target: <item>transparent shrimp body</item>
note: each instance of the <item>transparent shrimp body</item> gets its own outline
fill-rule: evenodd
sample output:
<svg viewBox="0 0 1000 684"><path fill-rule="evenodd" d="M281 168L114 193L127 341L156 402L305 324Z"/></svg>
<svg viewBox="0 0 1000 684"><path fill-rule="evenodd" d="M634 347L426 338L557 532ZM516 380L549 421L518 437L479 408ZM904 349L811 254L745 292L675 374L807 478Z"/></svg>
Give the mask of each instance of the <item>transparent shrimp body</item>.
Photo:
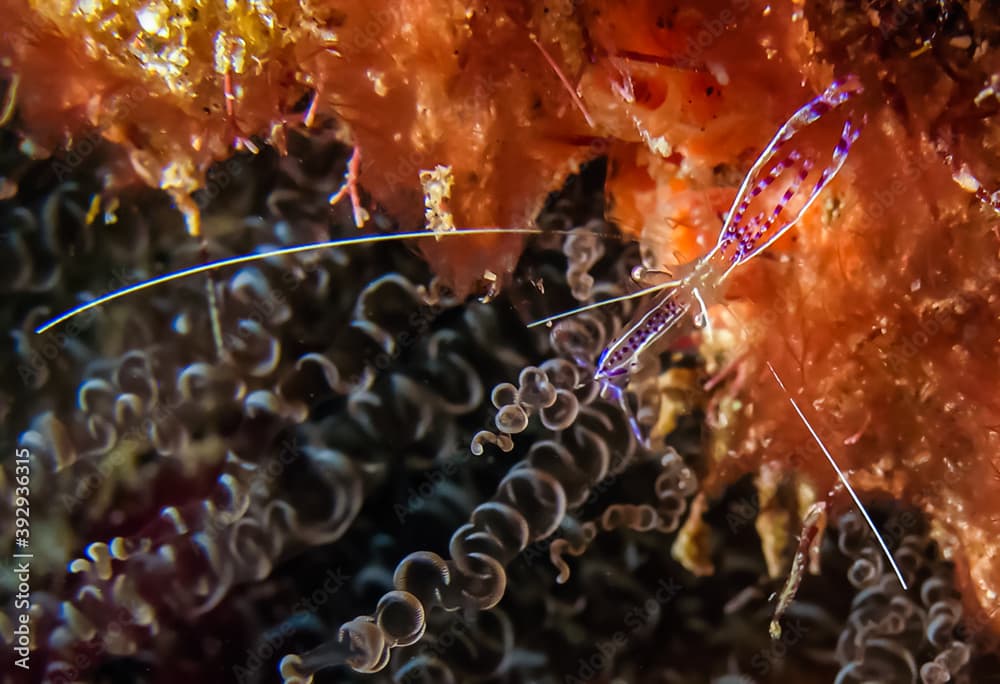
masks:
<svg viewBox="0 0 1000 684"><path fill-rule="evenodd" d="M623 377L638 366L641 357L656 347L667 345L674 337L668 333L680 331L682 323L690 311L700 311L703 315L705 302L714 300L714 293L724 277L724 263L715 258L701 258L688 266L686 275L675 281L674 286L655 296L633 316L632 320L605 350L598 361L594 379L601 381Z"/></svg>
<svg viewBox="0 0 1000 684"><path fill-rule="evenodd" d="M633 430L641 443L646 441L624 395L630 374L641 363L642 357L674 340L689 313L695 313L695 323L702 327L710 325L707 308L717 301L721 286L734 269L760 254L797 223L823 190L842 168L852 144L858 139L865 118L856 123L847 112L843 114L843 126L832 134L833 150L826 159L823 152L831 147L814 139L791 142L805 130L863 91L856 76L835 82L821 94L795 112L777 132L746 174L713 248L686 268L683 277L655 287L661 291L638 311L630 322L599 357L594 376L605 394L617 399L629 418Z"/></svg>
<svg viewBox="0 0 1000 684"><path fill-rule="evenodd" d="M624 392L631 375L644 358L660 349L668 348L687 328L688 313L693 314L695 324L700 327L709 324L707 309L709 302L716 301L716 290L725 278L726 262L714 251L682 269L687 273L678 280L673 281L676 285L656 295L636 312L632 320L604 351L597 362L594 378L601 386L603 393L619 403L629 420L631 428L639 441L646 444L647 440L627 401Z"/></svg>

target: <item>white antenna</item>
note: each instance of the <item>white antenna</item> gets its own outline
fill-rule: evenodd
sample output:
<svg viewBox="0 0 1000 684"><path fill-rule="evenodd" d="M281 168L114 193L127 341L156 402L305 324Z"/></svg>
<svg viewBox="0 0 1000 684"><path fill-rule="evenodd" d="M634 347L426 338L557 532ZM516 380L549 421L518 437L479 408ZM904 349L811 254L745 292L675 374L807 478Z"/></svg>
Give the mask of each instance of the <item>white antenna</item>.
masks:
<svg viewBox="0 0 1000 684"><path fill-rule="evenodd" d="M899 567L886 543L857 494L849 482L845 473L839 466L827 448L811 425L798 405L781 380L772 364L768 360L767 365L772 375L785 395L802 422L808 430L830 464L833 468L871 530L885 555L904 591L909 588Z"/></svg>
<svg viewBox="0 0 1000 684"><path fill-rule="evenodd" d="M549 324L549 323L608 305L642 297L648 294L679 286L682 282L679 280L674 280L644 288L636 292L603 300L569 310L541 319L529 323L526 327L531 328Z"/></svg>

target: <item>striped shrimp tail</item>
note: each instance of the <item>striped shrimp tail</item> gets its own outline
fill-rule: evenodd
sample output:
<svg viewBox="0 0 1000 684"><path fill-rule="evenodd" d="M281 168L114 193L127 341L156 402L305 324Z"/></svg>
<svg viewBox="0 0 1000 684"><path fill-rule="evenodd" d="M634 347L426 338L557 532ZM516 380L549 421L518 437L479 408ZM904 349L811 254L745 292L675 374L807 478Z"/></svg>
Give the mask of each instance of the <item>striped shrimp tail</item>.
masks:
<svg viewBox="0 0 1000 684"><path fill-rule="evenodd" d="M851 147L858 137L865 123L863 115L857 123L848 114L829 160L824 163L820 149L798 145L781 155L792 140L806 128L834 110L862 90L855 76L833 84L822 94L800 109L781 127L746 175L720 234L716 250L725 255L732 268L753 258L795 225L827 185L843 167Z"/></svg>

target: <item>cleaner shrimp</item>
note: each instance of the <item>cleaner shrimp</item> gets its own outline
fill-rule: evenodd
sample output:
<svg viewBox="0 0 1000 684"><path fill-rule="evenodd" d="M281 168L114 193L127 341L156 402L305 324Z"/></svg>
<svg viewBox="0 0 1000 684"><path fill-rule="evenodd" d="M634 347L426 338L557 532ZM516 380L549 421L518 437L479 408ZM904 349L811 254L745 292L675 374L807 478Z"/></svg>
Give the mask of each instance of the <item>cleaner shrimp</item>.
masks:
<svg viewBox="0 0 1000 684"><path fill-rule="evenodd" d="M593 369L593 377L604 396L618 403L639 443L650 445L626 397L630 376L650 354L672 345L690 313L697 328L711 331L710 307L722 303L721 287L736 269L764 252L795 225L843 166L866 121L864 117L857 121L847 112L827 162L823 162L818 146L791 145L793 139L835 110L844 113L846 103L863 91L859 80L853 75L832 83L825 91L796 111L779 129L745 175L715 243L705 255L672 273L638 267L632 272L635 279L660 281L639 291L570 310L528 324L535 327L602 306L653 294L649 302L639 307L629 324L612 340L592 366L590 359L577 359L580 364ZM269 258L352 245L423 238L442 238L500 233L533 234L552 232L534 228L502 228L496 227L439 233L417 232L364 236L306 244L204 263L120 289L66 311L36 328L39 335L89 310L143 290L175 280ZM805 529L789 580L780 595L771 630L772 637L780 636L779 618L789 604L803 575L806 555L813 555L825 517L825 504L818 503L807 513ZM772 366L768 365L775 380L821 450L869 526L904 589L907 582L882 537L846 476Z"/></svg>
<svg viewBox="0 0 1000 684"><path fill-rule="evenodd" d="M646 441L621 389L628 382L630 371L639 366L641 358L655 349L670 346L669 333L678 330L687 313L697 310L696 322L705 327L709 326L708 305L716 300L722 284L736 268L760 254L795 225L841 168L864 123L856 125L848 116L828 164L823 168L810 192L803 197L799 191L819 162L808 153L794 148L778 161L773 160L795 135L860 92L862 87L854 76L831 85L820 95L797 111L778 131L747 173L719 234L716 244L708 253L680 269L684 273L678 279L663 271L647 271L663 282L614 301L666 290L638 311L631 321L607 348L597 362L594 379L618 401L628 416L638 439ZM604 305L600 302L533 322L529 326L537 326ZM775 182L785 181L783 193L771 206L762 199ZM764 206L748 221L743 221L759 204ZM635 274L640 280L646 275L640 267Z"/></svg>
<svg viewBox="0 0 1000 684"><path fill-rule="evenodd" d="M670 348L688 313L697 310L695 325L710 330L709 306L719 301L720 287L735 269L759 255L795 225L845 163L850 149L867 121L863 118L856 124L848 114L828 164L823 167L809 193L799 192L820 161L807 151L793 148L781 159L774 161L779 152L807 127L863 91L855 76L832 83L823 93L802 107L781 127L747 173L712 249L694 262L682 268L684 275L677 279L664 272L653 273L665 281L625 298L666 289L638 310L631 321L599 357L593 377L605 394L617 402L625 414L638 441L650 446L624 394L632 372L641 365L643 357L660 348ZM844 472L769 362L768 369L870 528L904 590L908 584L885 541ZM817 503L806 513L803 537L787 583L780 596L770 630L774 639L781 636L779 620L793 597L804 572L806 555L812 555L825 519L825 504ZM602 305L598 303L533 322L534 327ZM763 199L773 184L782 180L785 186L777 201L769 204Z"/></svg>

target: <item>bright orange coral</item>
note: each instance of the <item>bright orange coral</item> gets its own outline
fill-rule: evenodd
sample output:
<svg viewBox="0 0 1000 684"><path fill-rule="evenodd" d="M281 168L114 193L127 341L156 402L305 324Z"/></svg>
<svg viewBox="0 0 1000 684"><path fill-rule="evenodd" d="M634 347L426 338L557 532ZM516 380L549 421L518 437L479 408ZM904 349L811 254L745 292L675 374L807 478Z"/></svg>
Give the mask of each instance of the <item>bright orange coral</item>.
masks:
<svg viewBox="0 0 1000 684"><path fill-rule="evenodd" d="M40 146L51 149L95 128L122 147L135 177L169 191L197 233L199 215L190 194L204 185L208 167L241 146L252 150L260 139L281 146L286 126L332 114L349 125L351 142L363 150L360 184L406 228L418 228L423 208L419 171L451 165L457 182L451 209L459 226L528 225L546 196L594 152L574 137L588 132L565 87L543 56L543 50L570 71L582 65L580 28L572 18L570 3L548 9L526 2L489 3L283 2L229 5L208 0L72 3L47 0L2 0L0 8L11 21L10 40L0 46L0 63L21 81L18 103L23 130ZM518 237L477 238L479 247L436 245L427 251L443 276L460 291L467 291L488 269L500 274L511 270L521 249ZM109 178L109 185L127 184L130 173ZM296 103L309 98L309 110L293 114Z"/></svg>
<svg viewBox="0 0 1000 684"><path fill-rule="evenodd" d="M719 87L727 100L721 117L704 120L700 129L675 129L666 136L680 159L638 152L630 170L626 160L609 183L622 219L640 226L665 263L689 256L713 241L718 228L716 187L730 185L715 166L725 160L745 169L744 151L760 147L741 135L769 120L772 131L782 119L770 112L793 109L785 98L798 91L799 82L824 83L837 57L865 80L868 125L841 176L782 246L788 259L757 260L728 289L735 316L719 311L736 339L747 379L726 406L735 429L716 433L717 457L709 487L715 492L746 472L777 466L825 492L836 479L764 366L771 361L830 444L857 487L871 497L886 495L915 505L928 513L944 552L958 561L971 604L979 607L979 623L1000 627L997 603L1000 587L998 437L1000 406L991 390L998 372L1000 262L994 210L971 192L995 170L1000 131L989 117L995 106L973 106L1000 65L1000 53L981 51L966 81L957 80L935 62L934 55L898 51L890 61L843 36L835 19L804 14L796 4L770 3L768 13L756 7L737 20L739 31L722 32L700 54L707 67L732 85ZM691 185L703 188L701 215L692 201ZM722 12L719 5L704 9L702 26ZM950 127L958 102L969 119ZM691 224L701 228L692 247ZM683 114L670 114L668 121L683 121Z"/></svg>

